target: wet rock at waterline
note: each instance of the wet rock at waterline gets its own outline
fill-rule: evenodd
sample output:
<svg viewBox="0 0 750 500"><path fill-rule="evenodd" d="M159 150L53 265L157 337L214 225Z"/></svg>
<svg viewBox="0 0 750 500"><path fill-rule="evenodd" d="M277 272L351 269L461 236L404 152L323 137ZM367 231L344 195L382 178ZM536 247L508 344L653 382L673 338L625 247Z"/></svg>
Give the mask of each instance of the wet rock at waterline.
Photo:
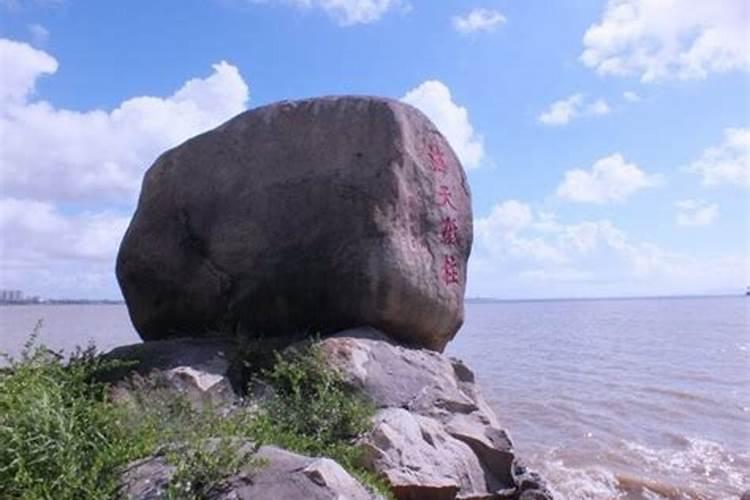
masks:
<svg viewBox="0 0 750 500"><path fill-rule="evenodd" d="M136 329L144 340L185 336L202 337L218 332L234 334L248 332L271 337L297 331L331 332L362 325L372 325L403 343L441 351L462 325L466 267L472 241L472 219L469 188L463 170L454 152L432 123L419 111L398 101L367 97L331 97L273 104L247 112L163 154L147 172L136 212L122 243L117 261L117 276Z"/></svg>
<svg viewBox="0 0 750 500"><path fill-rule="evenodd" d="M550 499L551 495L544 481L518 461L511 441L494 412L484 400L475 381L474 374L463 362L429 350L408 348L393 342L374 328L358 328L341 332L318 343L327 362L336 368L351 385L364 393L378 408L371 430L360 439L369 469L385 479L398 500L421 499L476 499L527 498Z"/></svg>

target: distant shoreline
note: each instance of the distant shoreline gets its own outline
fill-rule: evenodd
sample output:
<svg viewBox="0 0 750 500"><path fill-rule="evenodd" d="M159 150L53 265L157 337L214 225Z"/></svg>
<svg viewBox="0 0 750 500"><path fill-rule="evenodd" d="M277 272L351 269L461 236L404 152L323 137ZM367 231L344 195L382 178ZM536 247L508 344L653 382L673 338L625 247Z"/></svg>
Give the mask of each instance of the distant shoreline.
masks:
<svg viewBox="0 0 750 500"><path fill-rule="evenodd" d="M33 300L26 301L0 302L0 306L16 306L39 305L43 306L50 305L123 305L126 303L122 300L98 300L76 299L61 299L59 300L31 301Z"/></svg>
<svg viewBox="0 0 750 500"><path fill-rule="evenodd" d="M541 302L568 302L589 301L593 302L600 301L625 300L664 300L742 297L747 296L743 293L722 293L720 294L697 294L675 295L635 296L589 297L558 297L536 298L498 298L476 297L466 298L464 303L471 304L518 303ZM19 306L38 305L42 306L57 305L125 305L125 300L117 300L99 299L95 300L81 299L56 299L41 301L32 301L0 302L0 306Z"/></svg>
<svg viewBox="0 0 750 500"><path fill-rule="evenodd" d="M537 298L490 298L478 297L466 298L464 302L472 304L511 303L522 302L562 302L585 301L601 301L624 300L662 300L685 299L721 298L738 297L745 297L745 293L723 293L719 294L697 294L675 295L634 296L589 297L559 297Z"/></svg>

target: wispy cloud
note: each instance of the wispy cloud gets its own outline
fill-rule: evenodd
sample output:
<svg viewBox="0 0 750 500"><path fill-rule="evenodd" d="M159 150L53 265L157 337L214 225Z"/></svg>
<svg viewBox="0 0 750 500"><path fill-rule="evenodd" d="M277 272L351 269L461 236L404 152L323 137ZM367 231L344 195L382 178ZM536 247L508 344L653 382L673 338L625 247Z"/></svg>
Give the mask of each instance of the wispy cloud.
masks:
<svg viewBox="0 0 750 500"><path fill-rule="evenodd" d="M39 24L29 24L28 28L31 38L33 45L40 47L45 46L50 36L50 32L43 26Z"/></svg>
<svg viewBox="0 0 750 500"><path fill-rule="evenodd" d="M299 8L312 10L313 9L321 10L338 24L342 26L349 26L372 23L378 21L389 11L400 10L404 12L410 10L411 5L404 0L248 0L253 3L262 4L288 4Z"/></svg>
<svg viewBox="0 0 750 500"><path fill-rule="evenodd" d="M747 0L700 1L685 0L608 0L601 20L588 28L583 38L584 50L580 57L581 61L601 75L636 75L645 83L673 78L684 79L704 78L712 73L719 73L735 70L750 70L750 54L747 43Z"/></svg>
<svg viewBox="0 0 750 500"><path fill-rule="evenodd" d="M533 296L577 295L606 295L614 293L652 294L742 287L750 277L750 258L742 253L700 258L633 237L608 219L565 221L552 212L539 211L520 200L506 200L497 203L486 216L477 218L475 222L475 246L470 263L470 295L517 297L522 294Z"/></svg>
<svg viewBox="0 0 750 500"><path fill-rule="evenodd" d="M544 111L538 117L538 121L544 125L555 126L562 126L581 116L599 116L609 114L611 109L605 99L599 98L593 101L588 101L583 93L577 93L560 100L554 102Z"/></svg>
<svg viewBox="0 0 750 500"><path fill-rule="evenodd" d="M663 182L659 176L647 174L634 163L628 163L620 153L615 153L595 161L590 170L575 169L566 171L563 182L557 187L557 196L568 201L600 204L623 201L640 190L657 186Z"/></svg>
<svg viewBox="0 0 750 500"><path fill-rule="evenodd" d="M750 188L750 128L729 128L724 131L724 139L721 144L709 148L704 151L700 158L687 167L687 170L701 176L703 184L707 186L715 186L726 184Z"/></svg>
<svg viewBox="0 0 750 500"><path fill-rule="evenodd" d="M480 32L489 32L493 31L506 22L505 16L497 10L482 8L476 8L463 15L453 17L453 25L456 30L464 34Z"/></svg>
<svg viewBox="0 0 750 500"><path fill-rule="evenodd" d="M633 91L626 91L624 92L623 93L623 97L627 102L634 103L641 101L641 99L640 95Z"/></svg>
<svg viewBox="0 0 750 500"><path fill-rule="evenodd" d="M719 206L715 203L711 203L701 200L688 199L679 201L674 204L677 210L676 219L676 223L680 226L702 226L709 225L715 221L719 214Z"/></svg>

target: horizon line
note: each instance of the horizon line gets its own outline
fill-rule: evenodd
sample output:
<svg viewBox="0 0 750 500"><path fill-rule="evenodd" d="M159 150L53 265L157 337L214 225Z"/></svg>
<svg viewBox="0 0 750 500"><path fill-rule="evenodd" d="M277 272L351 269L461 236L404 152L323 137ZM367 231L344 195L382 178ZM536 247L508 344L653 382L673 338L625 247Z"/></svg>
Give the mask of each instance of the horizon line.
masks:
<svg viewBox="0 0 750 500"><path fill-rule="evenodd" d="M695 298L726 297L731 297L746 296L748 293L744 291L736 292L695 293L677 294L632 295L575 296L530 297L516 297L512 298L506 297L476 296L465 297L463 302L475 302L479 301L492 302L522 302L545 301L575 301L598 300L655 299ZM36 304L43 305L48 303L65 302L106 302L125 303L124 298L45 298L36 303L23 301L16 303L20 304L32 305ZM7 304L11 305L15 302L3 302Z"/></svg>

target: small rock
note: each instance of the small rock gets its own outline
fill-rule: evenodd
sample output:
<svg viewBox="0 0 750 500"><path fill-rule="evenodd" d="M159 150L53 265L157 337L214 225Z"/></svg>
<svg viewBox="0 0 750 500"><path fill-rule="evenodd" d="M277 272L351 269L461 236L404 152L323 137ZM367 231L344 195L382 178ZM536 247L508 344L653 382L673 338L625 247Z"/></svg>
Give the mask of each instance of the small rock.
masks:
<svg viewBox="0 0 750 500"><path fill-rule="evenodd" d="M379 411L376 416L373 430L363 438L363 445L366 451L366 460L371 468L384 476L399 500L410 499L444 498L452 499L459 495L468 496L487 491L485 478L478 459L467 445L447 434L440 423L431 418L413 414L403 409L390 408Z"/></svg>
<svg viewBox="0 0 750 500"><path fill-rule="evenodd" d="M119 497L128 500L162 500L176 469L175 467L167 463L166 459L161 456L153 456L132 463L127 466L121 475L120 482Z"/></svg>
<svg viewBox="0 0 750 500"><path fill-rule="evenodd" d="M229 407L235 403L244 386L238 361L235 357L238 350L238 344L232 339L211 338L213 339L177 339L158 341L119 347L104 355L106 360L123 362L124 366L113 369L101 374L100 378L111 384L111 397L116 401L124 402L145 394L149 391L165 391L180 395L193 406L197 408L208 406L216 408Z"/></svg>
<svg viewBox="0 0 750 500"><path fill-rule="evenodd" d="M265 500L288 499L321 500L341 499L354 500L372 500L380 497L368 490L333 460L325 458L311 458L272 446L262 446L255 455L263 464L248 471L244 471L224 481L221 493L214 497L217 500Z"/></svg>
<svg viewBox="0 0 750 500"><path fill-rule="evenodd" d="M381 498L368 490L333 460L325 458L311 458L271 446L263 446L256 450L251 443L238 441L236 445L238 453L255 459L237 473L224 479L212 489L208 496L208 500L267 500L290 499L319 500L343 499L352 500L372 500ZM134 463L128 466L122 475L119 493L121 497L130 500L164 500L169 483L175 472L175 467L169 464L164 456L157 455ZM214 441L210 440L205 446L212 446Z"/></svg>

